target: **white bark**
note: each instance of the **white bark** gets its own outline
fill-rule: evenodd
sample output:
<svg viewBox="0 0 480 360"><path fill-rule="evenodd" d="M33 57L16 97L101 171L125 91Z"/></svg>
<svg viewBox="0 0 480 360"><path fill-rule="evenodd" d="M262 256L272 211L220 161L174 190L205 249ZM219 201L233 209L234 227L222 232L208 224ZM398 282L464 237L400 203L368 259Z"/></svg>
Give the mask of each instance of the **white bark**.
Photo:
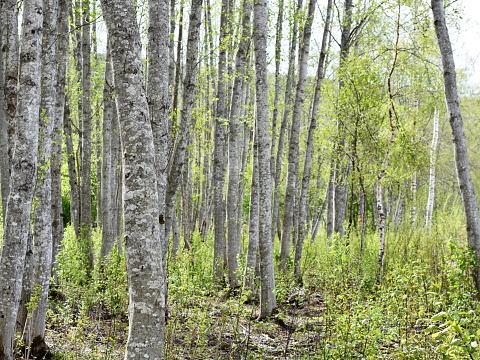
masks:
<svg viewBox="0 0 480 360"><path fill-rule="evenodd" d="M307 74L310 45L311 32L314 15L316 0L310 0L309 2L307 18L303 27L303 32L300 50L299 63L298 80L296 90L289 140L287 180L285 194L283 224L279 269L283 271L287 270L290 256L291 242L291 234L294 221L294 211L297 195L297 186L299 159L299 142L301 113L303 109L305 88Z"/></svg>
<svg viewBox="0 0 480 360"><path fill-rule="evenodd" d="M241 136L240 129L240 125L241 109L244 98L243 94L245 78L247 70L246 65L246 58L250 43L250 36L252 4L250 0L243 0L243 9L242 32L235 60L235 78L232 95L229 128L228 169L228 191L227 195L228 233L227 243L228 255L228 274L230 287L234 288L239 286L237 277L238 269L238 259L241 249L241 235L238 231L238 227L241 222L242 216L242 199L240 197L240 168L241 164L240 147Z"/></svg>
<svg viewBox="0 0 480 360"><path fill-rule="evenodd" d="M304 169L303 171L301 192L299 202L299 225L297 241L295 245L294 266L294 274L297 280L301 281L300 261L302 253L304 239L308 231L308 195L310 186L310 182L313 154L314 133L317 125L318 109L320 101L321 87L323 80L328 38L332 8L332 0L328 0L327 11L324 28L320 56L317 71L317 77L309 129L307 137L307 142L305 152Z"/></svg>
<svg viewBox="0 0 480 360"><path fill-rule="evenodd" d="M253 33L255 57L256 92L256 124L258 140L259 175L259 242L260 264L260 283L261 287L260 302L260 319L270 316L276 307L276 297L274 292L275 286L275 279L273 261L273 246L271 234L271 193L270 146L268 126L268 91L266 59L268 12L266 0L259 0L254 3L254 10Z"/></svg>
<svg viewBox="0 0 480 360"><path fill-rule="evenodd" d="M15 145L12 161L12 172L10 180L10 192L7 204L4 236L0 264L0 358L8 360L13 359L13 352L17 313L21 294L27 239L30 233L30 218L33 194L35 185L38 139L38 117L40 106L41 44L42 42L43 2L40 0L28 1L24 1L24 8L21 43L19 83L17 111L15 117L16 130Z"/></svg>
<svg viewBox="0 0 480 360"><path fill-rule="evenodd" d="M44 31L42 51L41 99L40 103L39 122L40 131L39 136L39 150L37 170L37 184L35 195L37 203L34 210L34 260L32 288L38 297L38 304L32 315L32 330L28 333L31 337L26 339L27 343L33 345L33 355L39 357L46 351L45 340L45 324L48 305L48 295L51 273L53 244L52 215L52 181L50 161L52 153L53 125L56 121L56 85L57 81L56 60L56 52L58 0L46 0L44 6L44 12L43 25Z"/></svg>
<svg viewBox="0 0 480 360"><path fill-rule="evenodd" d="M213 186L214 198L214 264L215 278L217 282L222 282L223 270L227 262L227 257L225 233L225 228L226 208L224 197L224 187L226 168L226 136L225 121L227 118L227 100L226 89L228 80L227 69L227 50L226 41L231 33L229 29L230 7L229 0L222 0L220 26L218 64L218 79L216 95L215 123L214 136L214 163L213 174L214 184Z"/></svg>
<svg viewBox="0 0 480 360"><path fill-rule="evenodd" d="M157 360L162 358L165 326L165 300L164 285L166 280L161 257L158 252L163 253L160 231L157 183L156 175L154 137L151 126L146 93L143 82L140 30L135 17L136 12L133 3L127 0L102 0L101 3L111 45L111 54L114 73L115 93L123 147L124 181L124 238L127 263L127 273L129 288L129 333L126 348L125 359L144 359Z"/></svg>
<svg viewBox="0 0 480 360"><path fill-rule="evenodd" d="M439 126L439 117L438 112L435 108L433 123L433 128L432 141L430 151L430 160L429 183L429 188L427 204L426 213L426 227L429 228L431 227L434 207L435 195L436 164L436 160L438 144Z"/></svg>
<svg viewBox="0 0 480 360"><path fill-rule="evenodd" d="M80 240L82 249L85 253L88 262L87 265L89 269L93 269L93 256L91 236L92 218L91 183L92 145L92 121L91 98L91 64L90 57L91 51L90 28L90 0L82 0L82 34L81 38L82 60L82 103L81 126L81 160L80 183L81 188L80 195Z"/></svg>

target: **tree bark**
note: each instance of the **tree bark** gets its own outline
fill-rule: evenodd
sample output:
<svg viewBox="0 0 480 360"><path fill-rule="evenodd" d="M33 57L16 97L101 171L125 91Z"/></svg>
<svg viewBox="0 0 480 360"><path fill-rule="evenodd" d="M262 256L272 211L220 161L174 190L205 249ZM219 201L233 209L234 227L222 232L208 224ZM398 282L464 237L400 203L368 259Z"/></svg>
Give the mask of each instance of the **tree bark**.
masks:
<svg viewBox="0 0 480 360"><path fill-rule="evenodd" d="M224 197L224 185L226 169L227 165L225 156L226 152L226 128L225 124L227 117L227 100L226 89L228 80L227 69L227 41L230 34L229 26L230 8L229 0L222 0L219 43L220 43L218 59L218 79L216 95L217 100L216 104L215 115L213 176L214 182L213 190L214 194L214 277L217 282L223 283L223 269L227 264L225 230L226 207Z"/></svg>
<svg viewBox="0 0 480 360"><path fill-rule="evenodd" d="M114 75L116 102L120 126L123 149L124 179L124 237L130 300L129 307L129 332L125 355L125 359L162 359L165 325L165 274L161 254L165 251L162 247L158 202L158 195L156 174L154 137L151 125L146 93L143 81L140 29L135 17L136 12L133 3L127 0L101 0L102 7L111 47L111 53Z"/></svg>
<svg viewBox="0 0 480 360"><path fill-rule="evenodd" d="M3 217L5 221L8 196L9 192L9 186L15 137L15 118L17 109L19 58L18 9L17 1L13 0L3 0L1 8L1 18L3 26L2 43L2 56L5 62L3 67L5 80L4 85L5 103L6 121L4 130L1 136L7 136L6 141L3 146L3 151L7 153L1 157L3 162L1 170Z"/></svg>
<svg viewBox="0 0 480 360"><path fill-rule="evenodd" d="M259 175L259 242L260 264L260 282L261 286L260 299L260 313L259 318L262 319L271 316L276 306L276 297L274 292L275 286L275 279L273 261L273 245L271 233L271 182L270 159L270 149L268 123L268 91L266 58L267 40L268 9L266 0L259 0L254 2L253 40L254 40L256 87L256 124L258 140Z"/></svg>
<svg viewBox="0 0 480 360"><path fill-rule="evenodd" d="M227 243L228 255L228 275L230 287L234 288L239 286L238 278L238 259L241 249L241 235L238 231L238 227L242 220L242 200L240 197L240 168L241 164L240 147L240 127L241 107L244 100L243 92L245 79L247 70L246 66L247 62L246 60L250 42L250 36L252 4L250 0L244 0L243 5L242 33L237 52L235 62L235 77L232 96L229 129L228 166L228 191L227 195L228 233Z"/></svg>
<svg viewBox="0 0 480 360"><path fill-rule="evenodd" d="M290 45L289 56L289 64L285 90L284 111L279 133L278 147L275 167L273 171L274 177L273 202L272 225L272 241L273 241L280 216L280 208L279 204L280 196L280 181L282 166L285 137L289 116L290 117L293 101L293 87L295 76L295 62L297 43L298 21L295 20L299 15L303 5L303 0L298 0L296 11L294 15ZM281 248L285 248L283 242L283 238L280 233L279 236L282 242Z"/></svg>
<svg viewBox="0 0 480 360"><path fill-rule="evenodd" d="M307 17L304 23L300 49L298 79L296 90L289 140L287 179L284 204L283 225L281 247L279 268L282 272L287 270L290 257L292 228L294 224L294 213L297 194L297 187L299 159L299 142L301 114L304 102L305 88L308 66L311 32L314 15L316 0L309 0Z"/></svg>
<svg viewBox="0 0 480 360"><path fill-rule="evenodd" d="M436 159L438 147L439 119L438 111L435 108L433 123L432 143L430 150L430 160L429 183L429 188L427 204L426 215L426 227L431 229L434 206L435 196L436 165Z"/></svg>
<svg viewBox="0 0 480 360"><path fill-rule="evenodd" d="M44 6L43 27L44 31L42 52L41 98L40 102L39 123L40 130L39 137L39 150L37 169L37 182L35 194L37 204L34 208L34 231L33 235L34 245L34 260L32 288L34 294L38 299L38 304L32 315L32 329L29 333L31 337L26 339L26 344L37 345L32 350L32 356L41 357L48 349L45 343L45 327L52 262L53 241L52 216L52 178L50 162L52 153L53 125L56 121L56 86L57 82L56 59L58 0L46 0Z"/></svg>
<svg viewBox="0 0 480 360"><path fill-rule="evenodd" d="M52 235L53 247L52 252L53 272L55 276L55 261L63 235L64 230L62 200L62 174L61 170L62 164L62 150L65 102L66 80L66 68L68 52L68 45L69 27L68 12L71 4L69 0L59 0L58 21L57 58L56 56L57 68L56 101L55 120L53 132L52 157L51 163L52 181L52 216L53 220L52 227Z"/></svg>
<svg viewBox="0 0 480 360"><path fill-rule="evenodd" d="M327 53L327 49L328 37L330 29L330 23L333 4L332 0L329 0L327 6L327 12L324 27L321 49L317 71L317 76L310 123L307 139L305 154L304 166L301 191L299 202L299 224L298 237L295 245L294 264L294 277L301 283L300 261L302 253L304 239L308 231L308 195L310 186L311 170L312 166L314 134L317 126L318 113L318 109L320 101L321 87L324 76L325 61Z"/></svg>
<svg viewBox="0 0 480 360"><path fill-rule="evenodd" d="M469 247L474 250L476 263L473 277L476 287L478 293L480 290L480 221L477 202L472 180L471 175L466 142L462 117L459 104L458 92L456 82L456 73L455 66L451 44L445 20L444 4L443 0L431 0L435 29L440 50L442 61L445 90L445 95L453 138L457 174L465 212L468 242Z"/></svg>
<svg viewBox="0 0 480 360"><path fill-rule="evenodd" d="M36 178L36 169L38 146L38 117L40 106L41 46L42 42L43 4L42 0L28 1L24 2L20 60L20 66L17 109L15 117L16 131L14 155L12 159L12 172L10 180L10 191L7 204L4 234L0 264L0 282L1 286L0 299L0 359L12 360L15 339L16 321L21 292L27 242L31 227L30 218L32 202Z"/></svg>
<svg viewBox="0 0 480 360"><path fill-rule="evenodd" d="M85 253L88 269L93 269L93 255L91 235L92 227L92 209L91 186L92 143L92 121L91 98L91 64L90 57L91 51L90 28L90 0L82 0L82 33L81 37L82 59L82 103L81 126L81 161L80 184L81 189L80 196L80 240L82 249Z"/></svg>

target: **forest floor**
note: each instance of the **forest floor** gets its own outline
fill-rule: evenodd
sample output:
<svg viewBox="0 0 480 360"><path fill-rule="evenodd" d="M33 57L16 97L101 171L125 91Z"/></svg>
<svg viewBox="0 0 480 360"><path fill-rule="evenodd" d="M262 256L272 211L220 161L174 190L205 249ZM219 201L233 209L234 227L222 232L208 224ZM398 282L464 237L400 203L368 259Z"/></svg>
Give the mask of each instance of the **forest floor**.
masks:
<svg viewBox="0 0 480 360"><path fill-rule="evenodd" d="M170 313L167 326L165 346L165 359L289 359L312 358L321 352L321 340L324 327L322 317L324 309L322 295L318 293L307 294L303 289L297 288L279 308L276 315L266 321L258 321L258 306L239 303L238 299L227 299L216 297L193 300L179 308L175 305L169 308ZM128 321L126 316L113 316L107 311L94 307L86 318L74 317L69 324L59 321L51 321L45 336L53 354L71 354L67 359L123 359L127 337Z"/></svg>

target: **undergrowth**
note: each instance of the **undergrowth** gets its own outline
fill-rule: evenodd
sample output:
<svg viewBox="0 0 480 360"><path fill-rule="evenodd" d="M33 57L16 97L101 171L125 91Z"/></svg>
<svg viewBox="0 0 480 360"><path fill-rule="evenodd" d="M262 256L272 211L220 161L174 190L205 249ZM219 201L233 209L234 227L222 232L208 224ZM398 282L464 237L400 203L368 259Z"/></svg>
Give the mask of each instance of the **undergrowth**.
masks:
<svg viewBox="0 0 480 360"><path fill-rule="evenodd" d="M367 234L364 249L361 254L359 234L352 232L348 239L333 238L327 241L321 233L314 243L305 243L302 267L304 272L303 285L299 287L291 274L277 275L276 290L279 311L268 321L257 322L258 308L247 302L248 294L219 287L213 280L212 263L213 235L209 234L204 241L198 233L191 240L191 250L181 250L168 266L168 316L164 351L166 359L466 359L480 359L480 330L479 308L471 278L471 253L466 249L460 216L451 216L430 231L409 226L388 231L385 275L380 284L376 282L377 268L378 236L374 233ZM58 281L52 288L47 337L58 359L122 359L128 328L128 300L124 254L116 248L101 267L98 263L90 276L85 270L85 264L71 228L67 228L58 261ZM100 245L100 233L94 235L94 248L98 256Z"/></svg>

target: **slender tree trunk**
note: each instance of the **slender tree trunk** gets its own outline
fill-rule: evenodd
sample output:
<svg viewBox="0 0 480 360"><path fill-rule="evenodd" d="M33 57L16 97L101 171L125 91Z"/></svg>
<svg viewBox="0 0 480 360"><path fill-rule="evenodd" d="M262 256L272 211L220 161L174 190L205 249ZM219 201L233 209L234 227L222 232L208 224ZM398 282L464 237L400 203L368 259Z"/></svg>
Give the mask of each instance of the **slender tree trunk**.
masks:
<svg viewBox="0 0 480 360"><path fill-rule="evenodd" d="M334 197L333 230L342 237L345 233L344 226L346 211L348 196L348 187L347 180L350 172L349 165L346 164L345 145L345 126L343 120L338 121L338 135L341 140L336 149L337 157L335 167ZM342 66L343 62L347 59L351 45L351 29L353 6L353 0L345 0L344 7L344 17L342 22L342 26L340 50L340 66ZM339 80L339 89L343 88L344 84L343 78Z"/></svg>
<svg viewBox="0 0 480 360"><path fill-rule="evenodd" d="M92 218L91 168L92 160L92 121L91 98L91 67L90 56L91 52L90 27L90 0L82 0L82 34L81 38L82 44L82 94L81 135L81 179L80 183L81 189L80 198L81 202L80 207L80 240L82 249L86 257L88 269L93 269L93 256L91 236Z"/></svg>
<svg viewBox="0 0 480 360"><path fill-rule="evenodd" d="M249 219L248 246L245 269L244 284L244 289L247 293L247 297L251 300L255 298L256 294L255 283L255 274L258 263L259 239L259 197L258 199L259 191L258 186L259 182L258 153L258 149L257 136L254 135L252 158L253 165L252 174L250 196Z"/></svg>
<svg viewBox="0 0 480 360"><path fill-rule="evenodd" d="M456 74L452 48L445 20L444 5L443 0L432 0L431 2L436 33L442 60L445 89L445 95L453 138L457 174L465 212L468 243L469 247L475 251L475 258L476 262L473 276L477 291L480 291L480 221L477 202L470 171L464 127L459 104L458 93L456 82Z"/></svg>
<svg viewBox="0 0 480 360"><path fill-rule="evenodd" d="M7 204L5 225L0 264L0 359L12 360L15 338L16 322L22 286L22 279L24 270L27 242L31 227L31 210L36 178L36 170L38 142L38 117L40 106L41 43L42 45L43 2L39 0L32 1L26 0L24 6L21 44L18 101L15 119L16 130L14 155L12 159L12 172L10 180L10 191Z"/></svg>
<svg viewBox="0 0 480 360"><path fill-rule="evenodd" d="M435 196L436 165L436 158L438 147L439 117L438 112L435 108L433 123L433 127L432 142L430 152L430 165L429 184L429 188L427 204L426 215L426 227L431 229L434 206Z"/></svg>
<svg viewBox="0 0 480 360"><path fill-rule="evenodd" d="M244 0L243 5L242 33L237 52L235 62L235 78L232 97L229 127L228 176L227 210L228 218L228 240L227 244L228 252L228 275L230 287L234 288L239 286L238 278L238 259L241 249L241 235L238 231L238 227L242 217L242 202L240 196L240 143L241 139L240 135L240 126L241 108L244 98L243 92L245 79L247 70L246 66L247 62L246 58L250 43L250 36L252 4L250 0Z"/></svg>
<svg viewBox="0 0 480 360"><path fill-rule="evenodd" d="M195 120L192 116L193 107L195 102L195 97L197 85L198 61L198 51L199 35L201 23L202 0L192 0L188 32L186 60L186 69L183 83L184 87L181 116L175 144L170 160L171 163L168 175L166 193L166 228L167 240L173 217L175 195L179 186L184 165L186 160L187 148L189 141L191 129L195 126Z"/></svg>
<svg viewBox="0 0 480 360"><path fill-rule="evenodd" d="M285 136L289 117L290 117L293 100L293 87L295 75L295 61L297 44L298 22L296 20L299 15L303 5L303 0L298 0L297 8L294 17L289 54L289 64L285 91L284 110L282 122L280 128L276 161L274 172L273 206L272 221L272 240L274 239L275 233L280 217L280 180L282 167ZM280 236L282 243L280 248L285 248L282 235Z"/></svg>
<svg viewBox="0 0 480 360"><path fill-rule="evenodd" d="M108 42L103 95L103 117L102 136L103 142L102 147L103 151L102 158L102 172L101 191L102 213L101 217L105 220L102 225L102 235L101 258L104 259L110 252L120 235L119 230L117 227L118 221L117 219L118 215L117 194L119 189L118 178L118 169L119 165L118 156L119 141L118 130L118 118L115 104L113 70L111 62L110 47Z"/></svg>
<svg viewBox="0 0 480 360"><path fill-rule="evenodd" d="M314 134L317 126L318 113L318 109L320 101L321 87L324 76L325 61L327 53L327 47L331 16L333 4L333 0L329 0L327 6L327 12L324 27L320 56L317 71L317 76L312 111L305 152L304 166L300 199L299 200L299 233L295 247L294 264L294 275L301 284L300 260L302 253L304 239L307 235L308 219L308 196L310 185L311 170L312 166Z"/></svg>
<svg viewBox="0 0 480 360"><path fill-rule="evenodd" d="M271 316L276 306L276 297L274 292L275 286L275 278L273 262L273 246L271 232L271 190L270 149L268 123L268 91L266 58L267 40L268 9L266 0L260 0L254 3L254 8L253 35L255 55L256 93L256 124L258 140L259 178L259 242L260 264L260 282L261 286L260 303L260 313L259 318L262 319Z"/></svg>
<svg viewBox="0 0 480 360"><path fill-rule="evenodd" d="M165 325L165 276L163 260L161 254L166 250L162 248L162 238L159 215L157 181L156 177L154 136L150 122L149 108L143 80L140 31L135 16L136 12L133 3L127 0L101 0L102 7L111 47L111 53L114 75L116 101L120 125L123 149L124 179L124 236L130 300L129 307L129 332L126 348L125 359L162 359Z"/></svg>
<svg viewBox="0 0 480 360"><path fill-rule="evenodd" d="M2 202L2 221L5 220L6 203L8 199L9 168L8 153L8 122L6 109L5 92L5 79L4 56L2 49L4 48L4 31L3 27L0 27L0 178ZM6 23L4 16L5 10L4 12L5 1L0 1L0 21L2 24Z"/></svg>
<svg viewBox="0 0 480 360"><path fill-rule="evenodd" d="M224 197L224 185L226 169L226 133L225 124L227 117L227 98L226 89L228 80L227 71L227 41L230 34L229 24L230 10L229 0L222 0L219 43L220 43L218 59L218 79L216 97L214 144L214 165L213 172L214 186L213 185L214 198L214 265L213 263L215 280L221 284L223 281L223 270L226 265L227 259L225 232L226 207Z"/></svg>
<svg viewBox="0 0 480 360"><path fill-rule="evenodd" d="M76 165L76 156L73 141L72 124L73 120L70 114L70 104L69 100L70 98L67 93L65 96L64 123L65 145L67 158L70 193L70 216L75 232L77 240L80 235L80 188L78 182L78 177Z"/></svg>
<svg viewBox="0 0 480 360"><path fill-rule="evenodd" d="M61 170L62 164L62 150L64 119L66 80L66 68L68 52L68 42L69 26L68 13L70 5L70 0L59 0L58 21L57 56L56 60L57 64L57 72L55 122L53 132L52 157L51 163L52 179L52 215L53 219L52 228L52 232L53 247L52 254L53 270L56 281L55 261L63 235L64 230L62 200L62 174Z"/></svg>
<svg viewBox="0 0 480 360"><path fill-rule="evenodd" d="M58 0L47 0L44 5L42 59L41 98L40 102L39 123L40 130L39 137L39 146L41 150L38 157L37 174L37 184L35 194L37 204L34 209L34 259L32 292L38 299L38 304L32 315L32 328L25 342L32 345L32 355L36 357L42 357L48 350L45 340L46 315L48 306L48 294L51 274L53 242L52 221L52 181L50 161L52 153L53 127L55 116L57 74L56 67L56 53Z"/></svg>
<svg viewBox="0 0 480 360"><path fill-rule="evenodd" d="M288 158L287 181L285 193L283 224L280 258L279 268L282 272L287 270L290 256L292 226L294 225L294 213L297 194L298 167L299 165L299 142L301 113L303 108L305 87L307 75L311 33L314 14L316 4L316 0L310 0L309 2L307 18L303 27L303 32L300 50L298 79L290 131Z"/></svg>

